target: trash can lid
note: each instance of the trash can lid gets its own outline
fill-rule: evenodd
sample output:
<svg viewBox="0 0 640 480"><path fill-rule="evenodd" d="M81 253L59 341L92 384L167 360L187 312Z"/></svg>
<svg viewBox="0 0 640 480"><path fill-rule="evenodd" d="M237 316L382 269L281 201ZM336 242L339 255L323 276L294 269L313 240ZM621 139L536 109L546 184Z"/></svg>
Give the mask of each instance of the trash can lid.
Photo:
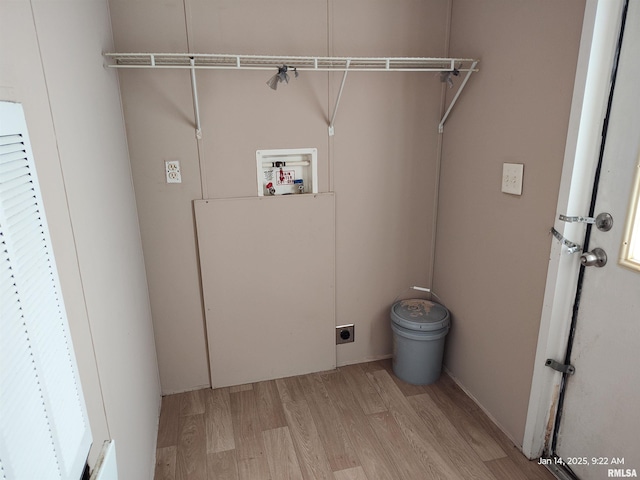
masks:
<svg viewBox="0 0 640 480"><path fill-rule="evenodd" d="M391 319L394 323L407 329L429 331L438 330L449 327L450 319L449 311L443 306L437 303L421 299L408 299L397 302L392 306L391 313Z"/></svg>

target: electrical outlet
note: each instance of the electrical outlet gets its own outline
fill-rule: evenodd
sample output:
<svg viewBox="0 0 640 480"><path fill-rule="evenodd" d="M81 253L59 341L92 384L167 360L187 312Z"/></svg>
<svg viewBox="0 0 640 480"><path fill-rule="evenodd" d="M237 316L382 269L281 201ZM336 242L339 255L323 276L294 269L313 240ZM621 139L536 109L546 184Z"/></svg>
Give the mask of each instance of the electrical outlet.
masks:
<svg viewBox="0 0 640 480"><path fill-rule="evenodd" d="M522 195L523 173L524 164L503 163L502 184L502 192L515 195Z"/></svg>
<svg viewBox="0 0 640 480"><path fill-rule="evenodd" d="M180 162L177 160L174 160L165 162L166 182L169 183L181 183L181 177Z"/></svg>
<svg viewBox="0 0 640 480"><path fill-rule="evenodd" d="M355 324L349 324L347 325L336 326L336 344L341 344L354 342L355 338Z"/></svg>

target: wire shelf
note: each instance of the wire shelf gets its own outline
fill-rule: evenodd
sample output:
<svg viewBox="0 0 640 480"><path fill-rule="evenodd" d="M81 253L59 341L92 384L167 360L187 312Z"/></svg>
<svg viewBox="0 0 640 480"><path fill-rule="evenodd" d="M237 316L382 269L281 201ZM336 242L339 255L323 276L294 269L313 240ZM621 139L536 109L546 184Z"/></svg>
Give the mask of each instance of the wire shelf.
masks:
<svg viewBox="0 0 640 480"><path fill-rule="evenodd" d="M438 126L438 131L442 133L445 122L472 73L477 72L478 60L461 58L405 57L335 57L289 56L177 53L103 53L110 62L106 65L111 68L164 69L190 69L194 109L196 135L198 139L202 138L195 70L199 69L256 70L275 70L284 65L296 71L343 71L343 77L331 118L328 125L329 136L334 136L334 124L347 74L354 71L369 72L387 71L406 72L450 72L457 75L461 72L466 73L455 95Z"/></svg>
<svg viewBox="0 0 640 480"><path fill-rule="evenodd" d="M416 71L439 72L456 70L462 72L471 70L476 71L473 64L476 60L459 58L401 57L330 57L284 56L176 53L107 53L103 55L112 61L108 66L114 68L147 68L226 69L271 70L282 64L301 71Z"/></svg>

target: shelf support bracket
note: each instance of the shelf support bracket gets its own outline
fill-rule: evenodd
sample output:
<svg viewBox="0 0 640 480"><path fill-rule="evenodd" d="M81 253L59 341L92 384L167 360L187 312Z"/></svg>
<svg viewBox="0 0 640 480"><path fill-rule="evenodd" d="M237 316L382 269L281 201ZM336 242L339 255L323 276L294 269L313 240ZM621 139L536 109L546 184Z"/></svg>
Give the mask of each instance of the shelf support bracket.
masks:
<svg viewBox="0 0 640 480"><path fill-rule="evenodd" d="M450 113L467 83L472 73L474 72L478 62L476 59L472 64L459 88L451 102L442 119L439 124L438 129L438 133L443 133L444 129L444 125Z"/></svg>
<svg viewBox="0 0 640 480"><path fill-rule="evenodd" d="M196 79L195 64L195 60L192 56L190 59L190 68L191 80L193 103L194 113L196 129L196 137L198 140L202 139L202 133L200 120L199 105L197 88Z"/></svg>
<svg viewBox="0 0 640 480"><path fill-rule="evenodd" d="M349 69L350 64L352 59L347 59L346 62L345 69L340 87L333 112L328 129L329 136L333 136L335 132L334 129L334 124L337 112L345 83Z"/></svg>

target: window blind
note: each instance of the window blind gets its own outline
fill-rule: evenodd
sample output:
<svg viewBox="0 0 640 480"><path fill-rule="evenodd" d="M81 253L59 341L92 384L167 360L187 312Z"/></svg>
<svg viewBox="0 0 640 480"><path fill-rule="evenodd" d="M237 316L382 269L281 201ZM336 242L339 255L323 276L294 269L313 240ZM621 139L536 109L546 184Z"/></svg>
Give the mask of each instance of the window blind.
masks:
<svg viewBox="0 0 640 480"><path fill-rule="evenodd" d="M77 480L81 477L91 443L91 435L53 253L22 108L19 104L0 101L0 474L6 480L45 480L52 479Z"/></svg>

